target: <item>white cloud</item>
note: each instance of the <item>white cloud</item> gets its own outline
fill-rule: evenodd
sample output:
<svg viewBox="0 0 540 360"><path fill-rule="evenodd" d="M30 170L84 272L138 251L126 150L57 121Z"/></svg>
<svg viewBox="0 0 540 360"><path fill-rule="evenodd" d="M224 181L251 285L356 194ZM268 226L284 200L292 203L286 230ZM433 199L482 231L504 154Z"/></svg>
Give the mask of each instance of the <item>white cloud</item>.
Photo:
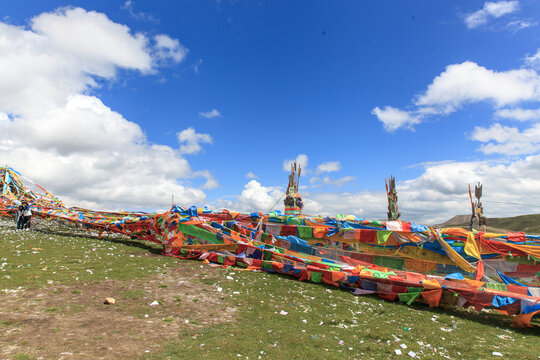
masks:
<svg viewBox="0 0 540 360"><path fill-rule="evenodd" d="M203 60L204 59L200 59L196 61L192 66L193 70L195 74L199 74L199 68L201 64L202 66Z"/></svg>
<svg viewBox="0 0 540 360"><path fill-rule="evenodd" d="M402 208L402 213L410 219L418 218L431 223L447 219L453 215L470 213L470 207L467 184L472 184L478 181L482 182L484 186L484 192L483 201L487 217L511 216L536 211L532 208L492 202L493 201L522 204L533 204L540 203L540 156L536 155L509 163L491 162L484 161L476 162L455 162L428 167L420 177L403 182L398 188L399 201Z"/></svg>
<svg viewBox="0 0 540 360"><path fill-rule="evenodd" d="M199 112L199 116L204 117L209 119L212 118L221 117L221 113L216 109L214 109L204 112Z"/></svg>
<svg viewBox="0 0 540 360"><path fill-rule="evenodd" d="M486 154L492 154L515 155L530 154L536 152L540 149L540 124L536 124L526 130L522 131L515 127L504 126L496 123L488 128L480 127L475 127L472 136L473 139L484 143L480 149Z"/></svg>
<svg viewBox="0 0 540 360"><path fill-rule="evenodd" d="M155 72L159 62L158 56L143 34L133 34L127 26L113 22L103 14L78 8L64 8L39 15L30 20L30 28L12 26L0 21L0 163L12 166L71 204L107 209L134 208L145 209L168 208L172 194L186 204L205 202L206 195L201 189L187 185L187 180L196 177L207 178L203 188L210 188L218 185L206 170L194 171L178 149L149 142L140 126L128 120L107 106L91 92L101 84L115 79L118 69L134 70L146 75Z"/></svg>
<svg viewBox="0 0 540 360"><path fill-rule="evenodd" d="M153 70L152 57L147 50L148 40L144 35L140 34L131 35L129 27L111 21L105 14L78 8L63 8L51 13L44 13L33 18L31 22L32 33L20 34L29 36L33 45L37 42L44 45L53 47L56 54L66 57L74 57L82 66L84 71L103 77L112 77L116 67L139 70L143 72L149 72Z"/></svg>
<svg viewBox="0 0 540 360"><path fill-rule="evenodd" d="M514 205L518 204L540 204L540 155L534 155L518 161L506 163L481 161L475 162L451 162L428 166L419 177L397 183L398 205L403 219L420 223L431 224L439 223L459 214L470 214L470 207L467 185L481 181L484 186L483 202L487 217L504 217L540 211L540 205L536 207ZM376 190L348 193L303 193L305 205L304 212L308 214L335 215L339 213L350 214L369 219L385 219L387 202L383 183L380 191Z"/></svg>
<svg viewBox="0 0 540 360"><path fill-rule="evenodd" d="M177 134L178 140L180 144L180 152L184 154L196 154L202 150L201 143L205 143L212 144L212 138L209 134L205 134L197 133L193 127L191 127L178 133Z"/></svg>
<svg viewBox="0 0 540 360"><path fill-rule="evenodd" d="M539 25L537 24L539 23L535 22L526 20L516 20L509 22L506 26L507 28L511 30L515 33L520 30Z"/></svg>
<svg viewBox="0 0 540 360"><path fill-rule="evenodd" d="M375 219L384 219L386 208L386 194L382 191L363 191L359 192L337 192L307 193L303 194L304 205L303 213L310 215L335 216L340 213L355 215L360 218Z"/></svg>
<svg viewBox="0 0 540 360"><path fill-rule="evenodd" d="M251 171L249 172L244 176L249 179L254 179L258 178L258 176L252 172Z"/></svg>
<svg viewBox="0 0 540 360"><path fill-rule="evenodd" d="M412 129L412 125L420 123L420 118L411 114L411 112L405 111L390 106L386 106L382 109L376 107L372 110L372 114L376 116L382 122L384 127L387 132L392 132L402 127Z"/></svg>
<svg viewBox="0 0 540 360"><path fill-rule="evenodd" d="M275 209L283 209L283 203L278 201L284 193L284 189L277 187L267 187L255 180L250 180L244 187L240 195L235 198L235 200L217 200L216 204L219 208L223 207L237 211L249 212L256 211L266 212L270 211L275 203L276 205Z"/></svg>
<svg viewBox="0 0 540 360"><path fill-rule="evenodd" d="M121 8L128 11L130 15L134 18L138 20L142 20L157 23L160 21L153 15L148 13L142 12L137 12L134 10L134 6L135 2L130 0L127 0Z"/></svg>
<svg viewBox="0 0 540 360"><path fill-rule="evenodd" d="M162 61L166 61L171 60L176 63L180 62L184 59L188 52L188 50L176 39L174 39L164 34L161 34L154 36L155 44L155 54L158 60Z"/></svg>
<svg viewBox="0 0 540 360"><path fill-rule="evenodd" d="M470 207L467 185L481 181L484 186L483 202L487 217L503 217L536 212L540 212L540 206L520 206L515 204L540 204L540 154L510 162L490 162L486 161L464 162L449 161L427 164L420 176L407 180L398 179L398 205L404 220L427 224L434 224L442 222L458 214L470 214ZM301 192L305 204L303 213L311 215L334 216L339 213L355 215L360 218L373 219L385 219L387 208L386 195L383 182L380 188L356 192ZM278 200L283 194L284 188L265 186L252 179L244 188L241 195L232 200L218 200L219 205L236 211L267 211L277 202L275 209L283 210L283 202Z"/></svg>
<svg viewBox="0 0 540 360"><path fill-rule="evenodd" d="M538 49L536 53L525 57L525 64L531 68L540 69L540 49Z"/></svg>
<svg viewBox="0 0 540 360"><path fill-rule="evenodd" d="M497 18L510 13L517 11L519 7L519 1L499 1L497 2L487 2L484 4L484 8L488 14Z"/></svg>
<svg viewBox="0 0 540 360"><path fill-rule="evenodd" d="M526 68L499 72L491 70L470 61L459 64L451 64L429 84L425 92L417 96L414 104L416 108L410 111L406 111L387 106L382 109L376 107L372 112L383 123L385 130L390 132L402 127L412 129L412 125L417 124L427 117L439 114L446 115L459 109L464 105L476 102L487 101L491 102L496 109L505 106L514 105L524 102L540 102L540 77L536 71ZM511 114L507 111L501 110L501 114Z"/></svg>
<svg viewBox="0 0 540 360"><path fill-rule="evenodd" d="M202 171L197 171L193 173L194 178L195 177L203 177L207 180L206 181L201 187L201 189L213 189L219 187L219 183L218 182L212 174L207 170L200 170Z"/></svg>
<svg viewBox="0 0 540 360"><path fill-rule="evenodd" d="M463 104L488 100L494 102L496 106L502 106L523 101L540 99L540 77L535 71L528 69L511 70L500 72L491 70L470 61L459 64L448 65L443 73L436 77L428 87L426 92L417 98L416 105L437 107L442 111L448 112L453 111Z"/></svg>
<svg viewBox="0 0 540 360"><path fill-rule="evenodd" d="M497 2L485 2L483 8L477 11L467 15L465 18L465 22L468 28L474 28L483 25L487 23L490 17L498 18L516 11L519 9L519 1L499 1Z"/></svg>
<svg viewBox="0 0 540 360"><path fill-rule="evenodd" d="M318 165L316 171L318 173L331 172L335 172L340 170L341 169L341 165L339 161L334 161L332 162L325 162Z"/></svg>
<svg viewBox="0 0 540 360"><path fill-rule="evenodd" d="M512 119L522 121L536 120L540 120L540 109L531 109L514 108L510 109L502 109L495 111L495 115L499 117L504 118Z"/></svg>
<svg viewBox="0 0 540 360"><path fill-rule="evenodd" d="M334 179L336 180L331 179L329 176L325 176L322 181L323 181L324 184L331 185L338 187L340 187L351 181L355 179L355 177L351 176L345 176L339 179Z"/></svg>
<svg viewBox="0 0 540 360"><path fill-rule="evenodd" d="M303 172L306 173L307 168L308 164L308 156L305 154L300 154L295 158L297 159L284 160L283 163L283 170L289 172L290 172L291 168L291 165L295 160L300 167L301 167Z"/></svg>

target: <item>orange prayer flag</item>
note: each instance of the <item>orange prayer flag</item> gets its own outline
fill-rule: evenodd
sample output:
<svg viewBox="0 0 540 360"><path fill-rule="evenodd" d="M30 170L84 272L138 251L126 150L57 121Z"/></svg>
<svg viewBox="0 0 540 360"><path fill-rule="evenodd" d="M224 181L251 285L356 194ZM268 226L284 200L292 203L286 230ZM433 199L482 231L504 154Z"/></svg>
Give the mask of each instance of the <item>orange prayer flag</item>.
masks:
<svg viewBox="0 0 540 360"><path fill-rule="evenodd" d="M517 315L513 318L511 326L514 327L533 327L530 323L533 316L537 314L540 314L540 310L537 310L537 311L526 314L521 314Z"/></svg>
<svg viewBox="0 0 540 360"><path fill-rule="evenodd" d="M436 290L432 290L421 292L421 294L422 298L427 302L430 307L438 307L442 294L442 289L434 289Z"/></svg>
<svg viewBox="0 0 540 360"><path fill-rule="evenodd" d="M326 234L328 232L328 228L324 227L318 227L314 226L313 229L313 237L316 238L323 238Z"/></svg>
<svg viewBox="0 0 540 360"><path fill-rule="evenodd" d="M231 237L233 240L240 241L242 240L238 232L234 231L231 231Z"/></svg>
<svg viewBox="0 0 540 360"><path fill-rule="evenodd" d="M475 280L480 281L484 275L484 266L483 261L480 261L477 263L476 270Z"/></svg>
<svg viewBox="0 0 540 360"><path fill-rule="evenodd" d="M440 289L441 287L437 280L435 279L426 279L421 282L422 286L426 289Z"/></svg>

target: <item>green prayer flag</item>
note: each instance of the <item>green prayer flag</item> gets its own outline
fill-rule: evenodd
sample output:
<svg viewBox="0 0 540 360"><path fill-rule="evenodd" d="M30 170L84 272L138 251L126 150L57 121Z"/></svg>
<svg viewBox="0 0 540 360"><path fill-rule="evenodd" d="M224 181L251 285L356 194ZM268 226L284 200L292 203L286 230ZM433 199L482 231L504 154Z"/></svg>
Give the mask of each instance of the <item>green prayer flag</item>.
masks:
<svg viewBox="0 0 540 360"><path fill-rule="evenodd" d="M215 234L211 232L205 230L193 225L188 225L179 223L178 226L179 230L183 232L184 234L196 237L207 241L213 244L222 244L223 241L217 239Z"/></svg>
<svg viewBox="0 0 540 360"><path fill-rule="evenodd" d="M297 226L298 236L299 237L303 239L308 239L313 237L312 232L312 227L308 226L299 226L301 225Z"/></svg>
<svg viewBox="0 0 540 360"><path fill-rule="evenodd" d="M485 287L488 288L501 291L507 291L507 287L506 284L496 283L485 283Z"/></svg>
<svg viewBox="0 0 540 360"><path fill-rule="evenodd" d="M392 231L383 230L379 230L378 232L377 230L377 236L378 244L382 244L386 243L389 237L392 233Z"/></svg>
<svg viewBox="0 0 540 360"><path fill-rule="evenodd" d="M399 299L401 302L405 302L407 305L411 305L414 301L414 300L420 296L420 292L414 292L410 293L399 293L398 295Z"/></svg>
<svg viewBox="0 0 540 360"><path fill-rule="evenodd" d="M309 279L313 282L317 282L318 283L322 281L322 273L313 271L311 274L311 278Z"/></svg>
<svg viewBox="0 0 540 360"><path fill-rule="evenodd" d="M380 266L395 269L403 269L404 265L404 259L400 258L387 257L383 256L375 256L374 259L373 263Z"/></svg>

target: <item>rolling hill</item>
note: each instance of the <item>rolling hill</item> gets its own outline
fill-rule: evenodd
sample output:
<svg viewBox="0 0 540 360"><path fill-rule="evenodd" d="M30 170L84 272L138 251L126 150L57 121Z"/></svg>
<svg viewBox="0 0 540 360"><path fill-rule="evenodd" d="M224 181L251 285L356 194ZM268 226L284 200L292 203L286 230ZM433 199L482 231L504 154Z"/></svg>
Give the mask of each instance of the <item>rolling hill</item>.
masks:
<svg viewBox="0 0 540 360"><path fill-rule="evenodd" d="M511 231L522 232L530 234L540 233L540 214L531 214L527 215L522 215L513 217L495 218L488 218L487 222L489 231ZM460 227L469 227L470 215L457 215L437 226L441 227L449 227L453 226Z"/></svg>

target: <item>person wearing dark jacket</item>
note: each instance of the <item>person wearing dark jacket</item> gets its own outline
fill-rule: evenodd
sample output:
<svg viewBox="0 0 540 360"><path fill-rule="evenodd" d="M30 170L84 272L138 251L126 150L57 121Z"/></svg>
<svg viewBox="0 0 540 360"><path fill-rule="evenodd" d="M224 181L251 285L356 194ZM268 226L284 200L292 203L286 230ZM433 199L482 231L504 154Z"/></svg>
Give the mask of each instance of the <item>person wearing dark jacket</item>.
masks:
<svg viewBox="0 0 540 360"><path fill-rule="evenodd" d="M23 202L24 209L23 210L23 229L30 229L32 214L31 208L30 206L27 202Z"/></svg>
<svg viewBox="0 0 540 360"><path fill-rule="evenodd" d="M16 214L16 219L17 229L23 229L24 219L23 215L24 207L21 203L18 208Z"/></svg>

